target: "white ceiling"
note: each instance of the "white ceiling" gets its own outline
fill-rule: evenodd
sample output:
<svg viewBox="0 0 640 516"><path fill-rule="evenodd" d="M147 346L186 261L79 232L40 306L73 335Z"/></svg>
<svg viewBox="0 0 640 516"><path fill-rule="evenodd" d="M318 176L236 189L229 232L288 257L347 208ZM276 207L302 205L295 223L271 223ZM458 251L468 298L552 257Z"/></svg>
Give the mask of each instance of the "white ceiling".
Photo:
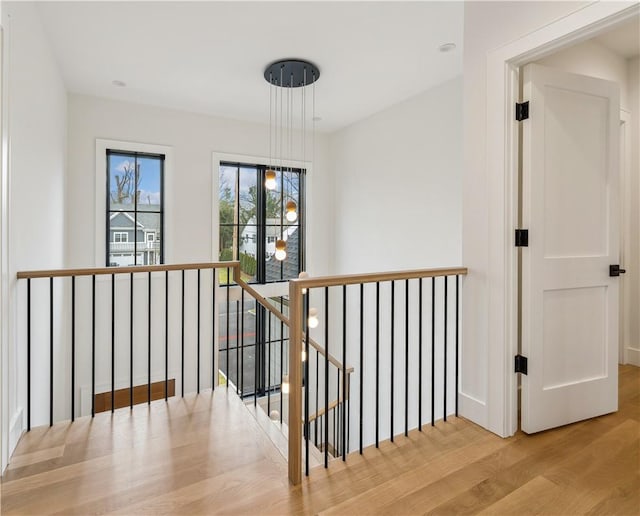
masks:
<svg viewBox="0 0 640 516"><path fill-rule="evenodd" d="M596 38L596 40L613 52L625 58L633 58L640 55L640 17L636 17L622 25L615 27L610 31Z"/></svg>
<svg viewBox="0 0 640 516"><path fill-rule="evenodd" d="M311 60L320 67L321 75L316 87L316 113L323 118L317 125L318 130L331 131L350 124L462 73L463 2L390 2L41 2L39 9L45 29L69 91L86 94L265 123L269 116L269 87L262 77L265 66L276 59L296 57ZM447 42L457 43L457 50L441 54L436 47ZM113 80L126 82L125 88L112 85Z"/></svg>

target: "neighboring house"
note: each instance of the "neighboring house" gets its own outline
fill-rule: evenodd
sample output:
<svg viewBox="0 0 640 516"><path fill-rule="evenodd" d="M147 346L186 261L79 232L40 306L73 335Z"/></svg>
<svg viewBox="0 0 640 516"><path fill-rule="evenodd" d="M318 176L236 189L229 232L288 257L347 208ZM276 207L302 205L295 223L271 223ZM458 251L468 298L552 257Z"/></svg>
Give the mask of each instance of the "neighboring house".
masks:
<svg viewBox="0 0 640 516"><path fill-rule="evenodd" d="M281 261L276 260L274 256L275 252L275 241L271 244L267 243L267 256L265 276L268 282L280 278L297 278L300 270L299 263L300 256L299 251L300 247L299 240L299 233L296 226L292 226L285 229L283 234L283 238L287 243L287 256L285 260Z"/></svg>
<svg viewBox="0 0 640 516"><path fill-rule="evenodd" d="M280 223L280 219L276 218L270 218L266 220L266 255L268 261L275 253L275 244L277 239L281 238L286 242L297 230L298 226L287 226L281 228ZM253 218L248 221L241 234L240 241L240 252L255 258L257 255L257 228L255 218Z"/></svg>
<svg viewBox="0 0 640 516"><path fill-rule="evenodd" d="M152 213L138 212L137 221L127 212L110 214L109 255L109 266L150 265L160 263L160 237L158 231L158 213Z"/></svg>

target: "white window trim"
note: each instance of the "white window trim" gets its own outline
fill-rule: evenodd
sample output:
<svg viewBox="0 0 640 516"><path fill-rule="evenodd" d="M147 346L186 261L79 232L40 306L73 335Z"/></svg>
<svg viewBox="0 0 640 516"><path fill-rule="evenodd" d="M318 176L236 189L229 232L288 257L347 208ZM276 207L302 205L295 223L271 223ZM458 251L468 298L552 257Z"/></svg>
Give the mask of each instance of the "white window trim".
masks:
<svg viewBox="0 0 640 516"><path fill-rule="evenodd" d="M95 168L95 229L94 233L95 241L95 252L94 261L96 267L104 267L106 252L106 181L106 153L108 149L132 152L138 152L154 154L164 154L163 202L164 222L163 232L164 246L164 263L171 263L173 254L170 246L173 241L173 228L169 221L173 206L172 187L174 163L173 148L169 146L117 140L96 139Z"/></svg>
<svg viewBox="0 0 640 516"><path fill-rule="evenodd" d="M111 242L118 243L128 243L128 232L124 231L114 231L113 234L113 241ZM116 240L116 236L120 236L120 240ZM123 241L122 236L126 237Z"/></svg>

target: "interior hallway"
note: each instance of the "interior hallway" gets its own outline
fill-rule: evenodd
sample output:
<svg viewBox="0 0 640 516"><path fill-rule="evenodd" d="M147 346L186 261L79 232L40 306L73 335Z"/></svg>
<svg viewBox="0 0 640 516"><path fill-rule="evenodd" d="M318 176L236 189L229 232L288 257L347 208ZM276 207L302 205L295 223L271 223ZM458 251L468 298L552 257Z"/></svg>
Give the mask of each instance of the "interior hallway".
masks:
<svg viewBox="0 0 640 516"><path fill-rule="evenodd" d="M222 388L196 396L127 409L66 423L34 429L23 437L2 482L1 514L90 513L147 514L299 514L303 513L368 514L454 514L486 512L492 514L638 514L640 503L640 368L620 365L620 410L616 413L531 436L520 434L504 440L465 420L454 418L395 439L395 443L383 442L379 450L368 448L362 457L353 453L345 464L336 460L329 469L315 468L310 478L294 489L288 485L285 460L235 394Z"/></svg>

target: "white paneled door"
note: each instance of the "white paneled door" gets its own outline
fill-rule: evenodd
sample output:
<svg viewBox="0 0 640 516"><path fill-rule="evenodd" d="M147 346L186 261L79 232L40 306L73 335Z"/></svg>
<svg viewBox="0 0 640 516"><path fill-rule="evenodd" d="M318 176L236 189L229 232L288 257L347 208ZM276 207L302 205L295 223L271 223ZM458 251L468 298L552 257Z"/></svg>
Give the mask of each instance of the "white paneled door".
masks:
<svg viewBox="0 0 640 516"><path fill-rule="evenodd" d="M524 99L529 101L529 118L523 121L522 159L523 163L522 227L529 229L529 246L522 250L522 354L528 358L528 375L522 375L521 429L525 432L532 433L615 411L618 405L618 277L610 277L610 265L619 264L619 207L618 203L619 159L619 91L615 83L536 65L526 65L523 70Z"/></svg>

